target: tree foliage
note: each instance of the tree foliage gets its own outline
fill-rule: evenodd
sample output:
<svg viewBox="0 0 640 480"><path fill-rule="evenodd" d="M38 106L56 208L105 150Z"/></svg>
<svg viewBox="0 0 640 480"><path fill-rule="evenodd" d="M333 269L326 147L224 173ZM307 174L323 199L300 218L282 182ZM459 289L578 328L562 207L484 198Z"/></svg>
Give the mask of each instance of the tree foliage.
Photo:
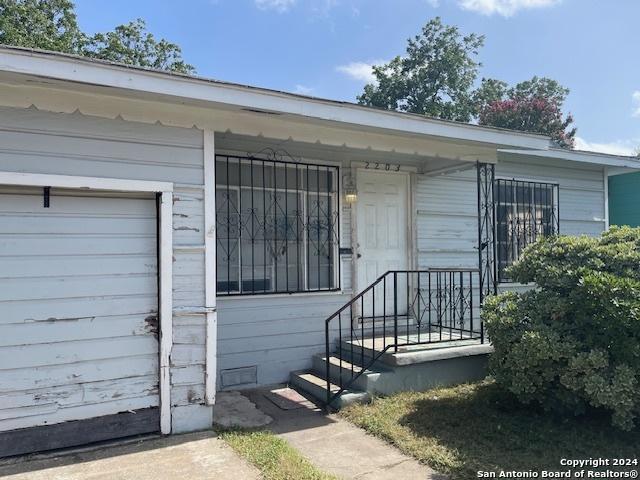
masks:
<svg viewBox="0 0 640 480"><path fill-rule="evenodd" d="M536 288L525 293L506 293L489 299L483 308L483 318L495 351L490 360L490 367L496 381L524 403L539 405L546 409L562 413L581 414L592 408L610 412L614 425L624 429L631 429L640 414L640 228L614 227L599 238L577 237L557 237L544 239L526 248L522 257L508 272L515 281L536 284Z"/></svg>
<svg viewBox="0 0 640 480"><path fill-rule="evenodd" d="M576 130L570 127L574 120L570 115L563 117L562 108L569 91L555 80L535 77L510 87L507 83L496 79L482 79L479 86L475 88L480 63L477 59L480 49L484 43L484 36L473 34L463 35L457 27L443 24L440 18L435 18L426 24L419 35L408 41L405 55L396 57L388 63L372 67L376 81L365 86L362 94L358 98L359 104L420 114L431 117L465 122L476 121L480 124L549 135L558 146L573 147Z"/></svg>
<svg viewBox="0 0 640 480"><path fill-rule="evenodd" d="M181 56L181 50L179 46L164 39L157 41L153 35L147 31L144 20L137 19L127 24L118 26L113 31L96 34L90 38L82 51L84 55L105 60L149 68L185 73L194 73L194 67L184 62Z"/></svg>
<svg viewBox="0 0 640 480"><path fill-rule="evenodd" d="M140 19L116 27L113 31L91 35L82 32L78 25L73 2L69 0L0 0L0 44L48 50L80 55L137 66L186 73L194 73L194 68L182 60L181 51L179 46L164 39L157 40L146 28L145 22Z"/></svg>
<svg viewBox="0 0 640 480"><path fill-rule="evenodd" d="M0 0L0 44L42 49L67 53L77 53L84 43L85 39L78 26L73 3L69 0Z"/></svg>
<svg viewBox="0 0 640 480"><path fill-rule="evenodd" d="M475 94L476 106L479 124L543 134L551 137L558 146L569 148L573 148L576 129L570 127L574 120L570 114L563 118L562 107L569 91L555 80L534 76L531 80L523 81L510 88L503 82L493 79L484 79Z"/></svg>
<svg viewBox="0 0 640 480"><path fill-rule="evenodd" d="M360 104L426 115L433 117L467 122L473 117L473 100L470 94L480 64L475 59L484 42L484 37L474 34L462 35L457 27L444 25L438 17L426 23L419 35L409 40L405 56L398 56L386 64L374 67L373 71L377 82L365 86L364 93L357 98Z"/></svg>

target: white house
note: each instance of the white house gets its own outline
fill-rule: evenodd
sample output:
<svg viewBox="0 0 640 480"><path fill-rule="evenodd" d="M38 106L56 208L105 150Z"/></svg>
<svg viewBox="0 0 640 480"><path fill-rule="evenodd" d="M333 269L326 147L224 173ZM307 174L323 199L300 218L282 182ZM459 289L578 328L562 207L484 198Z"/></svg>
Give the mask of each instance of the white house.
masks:
<svg viewBox="0 0 640 480"><path fill-rule="evenodd" d="M287 382L291 371L309 368L314 354L321 353L345 330L374 333L383 316L398 324L398 316L419 332L421 319L408 293L438 291L424 311L436 312L435 300L448 302L428 331L459 338L476 338L481 331L476 312L481 296L509 283L504 270L537 235L555 233L596 235L607 228L607 170L639 167L629 158L554 149L543 136L438 120L224 82L128 67L55 53L4 47L0 48L0 457L148 432L177 433L210 427L217 391ZM377 301L360 294L379 277ZM354 304L328 324L326 319L355 298Z"/></svg>

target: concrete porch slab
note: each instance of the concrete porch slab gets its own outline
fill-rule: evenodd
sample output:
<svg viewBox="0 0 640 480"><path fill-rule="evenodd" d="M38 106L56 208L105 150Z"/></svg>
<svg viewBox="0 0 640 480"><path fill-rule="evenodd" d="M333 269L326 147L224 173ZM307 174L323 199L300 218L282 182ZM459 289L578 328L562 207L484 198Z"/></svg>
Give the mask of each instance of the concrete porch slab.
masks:
<svg viewBox="0 0 640 480"><path fill-rule="evenodd" d="M353 349L356 359L361 352L360 348L364 347L364 357L377 357L380 353L379 362L392 366L402 366L461 357L489 354L493 352L493 348L489 342L481 343L480 339L464 338L457 338L441 333L423 333L419 335L399 336L398 341L402 343L408 343L408 345L399 346L397 352L392 347L385 350L385 346L394 344L394 336L378 337L367 337L362 340L343 341L342 350L348 355ZM434 343L417 343L421 341Z"/></svg>
<svg viewBox="0 0 640 480"><path fill-rule="evenodd" d="M442 346L439 348L431 348L406 350L395 353L390 352L384 355L384 363L395 366L403 366L443 360L482 355L487 355L493 352L493 347L489 344L484 344L476 343L472 344L451 346Z"/></svg>

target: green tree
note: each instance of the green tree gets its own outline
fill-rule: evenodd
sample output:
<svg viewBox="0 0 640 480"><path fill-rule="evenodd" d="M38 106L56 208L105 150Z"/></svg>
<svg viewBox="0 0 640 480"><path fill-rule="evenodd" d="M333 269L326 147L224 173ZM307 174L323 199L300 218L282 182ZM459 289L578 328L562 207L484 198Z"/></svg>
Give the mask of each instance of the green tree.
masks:
<svg viewBox="0 0 640 480"><path fill-rule="evenodd" d="M569 91L555 80L537 76L512 86L498 79L483 78L478 87L473 89L481 63L476 60L479 49L484 45L484 36L474 34L462 35L457 27L443 24L440 18L435 18L426 24L419 35L408 41L405 55L396 57L388 63L372 67L377 82L366 85L362 94L357 97L359 104L425 115L430 117L467 122L474 120L480 124L548 135L557 146L573 148L576 130L572 127L573 119L571 115L564 115L562 108Z"/></svg>
<svg viewBox="0 0 640 480"><path fill-rule="evenodd" d="M506 97L508 89L508 84L505 82L500 80L489 78L482 78L480 86L473 92L474 112L476 114L480 112L485 107L493 102L502 100Z"/></svg>
<svg viewBox="0 0 640 480"><path fill-rule="evenodd" d="M194 67L184 62L181 56L181 50L179 46L164 39L157 41L153 35L147 31L145 22L141 18L124 25L117 26L113 31L96 34L90 38L82 51L84 55L95 58L143 67L185 73L191 73L195 71Z"/></svg>
<svg viewBox="0 0 640 480"><path fill-rule="evenodd" d="M475 60L479 49L484 44L484 37L476 34L462 35L457 27L444 25L439 17L426 23L419 35L409 40L405 56L397 56L386 64L373 67L376 83L365 85L364 92L358 98L359 104L420 114L443 119L462 121L470 121L474 112L474 102L470 92L475 81L480 63Z"/></svg>
<svg viewBox="0 0 640 480"><path fill-rule="evenodd" d="M69 0L0 0L0 44L48 50L81 55L143 67L166 70L183 73L194 73L194 68L182 60L181 51L179 46L164 39L156 40L154 36L146 30L145 22L140 19L118 26L112 31L91 36L81 31L78 25L73 2Z"/></svg>
<svg viewBox="0 0 640 480"><path fill-rule="evenodd" d="M79 29L73 3L69 0L0 0L0 44L57 51L67 53L78 53L86 38Z"/></svg>

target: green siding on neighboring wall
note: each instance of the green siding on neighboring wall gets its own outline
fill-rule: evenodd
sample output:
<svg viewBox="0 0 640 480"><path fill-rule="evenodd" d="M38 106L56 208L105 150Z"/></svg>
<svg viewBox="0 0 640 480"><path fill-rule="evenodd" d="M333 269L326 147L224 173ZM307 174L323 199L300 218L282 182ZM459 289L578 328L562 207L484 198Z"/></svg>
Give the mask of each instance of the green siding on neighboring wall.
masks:
<svg viewBox="0 0 640 480"><path fill-rule="evenodd" d="M618 175L609 177L609 204L610 224L615 225L621 225L640 226L640 172Z"/></svg>

